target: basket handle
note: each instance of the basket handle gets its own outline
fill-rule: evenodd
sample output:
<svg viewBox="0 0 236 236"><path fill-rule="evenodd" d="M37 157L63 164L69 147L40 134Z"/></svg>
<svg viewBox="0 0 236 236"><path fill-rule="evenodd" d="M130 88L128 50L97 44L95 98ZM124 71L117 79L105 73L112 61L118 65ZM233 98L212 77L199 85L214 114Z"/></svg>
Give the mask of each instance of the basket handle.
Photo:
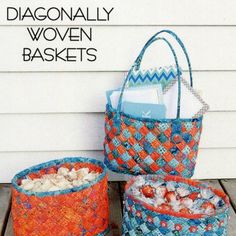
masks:
<svg viewBox="0 0 236 236"><path fill-rule="evenodd" d="M175 60L177 70L178 84L178 91L177 110L177 116L176 114L177 120L180 116L180 109L181 91L181 87L180 78L181 74L177 57L175 51L170 43L166 38L162 37L152 37L145 45L141 51L135 62L129 71L124 82L122 87L121 92L118 103L117 111L115 116L115 120L118 126L120 122L120 116L122 101L123 95L125 88L133 69L137 66L137 62L139 62L143 55L146 49L154 42L158 40L162 40L167 43L167 44L169 47L170 48Z"/></svg>
<svg viewBox="0 0 236 236"><path fill-rule="evenodd" d="M146 48L145 46L149 44L149 42L150 42L159 35L165 33L166 33L172 36L180 46L185 55L185 57L187 61L189 72L190 82L190 86L193 87L192 69L190 60L186 49L183 42L182 41L177 35L177 34L170 30L161 30L152 36L148 41L144 47L135 61L136 65L135 70L139 70L143 55L144 55Z"/></svg>

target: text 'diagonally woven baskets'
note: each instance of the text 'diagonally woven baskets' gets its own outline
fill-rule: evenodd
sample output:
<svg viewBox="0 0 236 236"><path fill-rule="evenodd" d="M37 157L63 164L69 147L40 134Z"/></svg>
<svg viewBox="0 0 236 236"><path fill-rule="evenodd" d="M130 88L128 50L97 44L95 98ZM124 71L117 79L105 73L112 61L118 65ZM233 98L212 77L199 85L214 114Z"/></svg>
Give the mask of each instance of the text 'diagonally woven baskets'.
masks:
<svg viewBox="0 0 236 236"><path fill-rule="evenodd" d="M104 235L108 230L109 213L108 212L108 186L106 169L102 162L91 159L77 157L75 158L65 158L60 160L56 160L34 166L19 173L12 179L12 212L14 232L15 236L72 236L83 235L87 236L100 235ZM102 173L96 179L87 184L69 189L59 191L47 192L32 192L24 190L19 186L22 179L28 176L31 178L39 178L45 174L54 173L59 167L63 167L79 169L79 168L86 167L94 171Z"/></svg>
<svg viewBox="0 0 236 236"><path fill-rule="evenodd" d="M198 191L202 188L209 188L213 193L221 198L225 202L224 206L216 210L215 214L210 215L178 213L176 212L156 208L143 201L137 199L132 195L128 191L131 185L133 185L137 179L137 177L133 177L127 184L125 188L124 205L124 212L122 228L122 235L127 236L140 236L144 235L149 236L200 236L227 236L227 230L229 211L229 200L226 194L220 190L214 189L202 183L197 181L176 176L167 176L163 177L159 176L149 175L144 177L145 179L160 180L164 180L166 184L169 181L175 182L179 187L187 187L191 193Z"/></svg>

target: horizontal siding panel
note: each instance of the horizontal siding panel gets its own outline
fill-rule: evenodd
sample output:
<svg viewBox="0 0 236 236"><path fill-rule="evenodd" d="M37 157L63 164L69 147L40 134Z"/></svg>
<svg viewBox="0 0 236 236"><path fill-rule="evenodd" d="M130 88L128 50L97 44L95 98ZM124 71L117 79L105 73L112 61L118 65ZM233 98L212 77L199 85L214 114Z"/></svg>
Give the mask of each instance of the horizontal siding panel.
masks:
<svg viewBox="0 0 236 236"><path fill-rule="evenodd" d="M61 150L102 150L104 133L104 115L97 113L90 113L86 114L36 114L30 115L24 114L0 115L0 151L38 151ZM201 147L208 148L229 148L236 147L236 135L235 137L236 127L234 124L236 119L236 112L212 112L205 115L203 133L201 143Z"/></svg>
<svg viewBox="0 0 236 236"><path fill-rule="evenodd" d="M9 167L7 168L2 168L0 172L0 183L9 183L14 175L20 171L34 165L36 165L50 160L59 159L66 157L87 157L96 159L102 161L104 159L102 151L61 151L59 152L51 151L49 152L0 152L0 166ZM120 174L113 173L109 171L109 180L113 181L114 180L125 180L125 176Z"/></svg>
<svg viewBox="0 0 236 236"><path fill-rule="evenodd" d="M105 90L113 89L121 86L124 76L124 72L91 72L63 73L55 73L0 73L0 113L44 113L97 112L104 112L106 100L105 95ZM236 111L236 102L233 98L236 90L236 72L194 72L194 86L209 104L212 111ZM187 73L185 78L188 79Z"/></svg>
<svg viewBox="0 0 236 236"><path fill-rule="evenodd" d="M10 182L12 177L18 172L30 166L34 165L51 160L65 157L78 156L84 156L94 158L99 160L103 160L103 155L102 151L64 151L58 152L53 151L49 152L0 152L0 165L8 168L2 168L0 174L0 183L6 183ZM194 178L201 179L228 178L236 178L236 172L234 171L236 168L235 156L236 154L236 149L200 149L197 161L196 169L195 173ZM124 180L127 178L126 176L110 172L109 179L112 180Z"/></svg>
<svg viewBox="0 0 236 236"><path fill-rule="evenodd" d="M200 149L197 161L197 163L195 171L193 178L202 179L215 179L232 178L236 178L236 171L235 173L236 165L235 159L236 153L236 148L231 148L233 149Z"/></svg>
<svg viewBox="0 0 236 236"><path fill-rule="evenodd" d="M146 41L151 35L164 28L149 26L145 27L121 26L114 27L110 26L99 26L93 28L93 42L83 41L85 42L72 42L56 40L51 43L43 39L37 42L33 42L28 35L26 27L18 27L14 26L10 27L1 26L0 31L1 42L0 47L1 54L0 57L1 62L0 67L0 71L124 71L128 70ZM171 27L184 41L191 57L194 70L236 70L236 47L231 46L235 44L234 40L236 36L236 27ZM22 57L23 47L31 47L34 51L37 47L43 50L48 47L62 49L70 47L75 48L85 48L94 47L98 50L97 55L97 59L94 63L84 60L81 62L66 62L61 60L56 62L43 62L39 59L31 62L23 62ZM155 44L145 57L143 63L143 67L149 67L173 64L173 60L166 46ZM182 68L186 69L185 62L180 60ZM62 30L65 30L65 27L58 27ZM179 49L176 53L180 53ZM72 55L80 55L76 53Z"/></svg>
<svg viewBox="0 0 236 236"><path fill-rule="evenodd" d="M102 0L98 1L90 0L80 0L79 3L72 0L58 2L58 1L53 0L41 2L39 6L47 8L54 6L67 8L72 7L75 9L79 7L84 8L89 6L91 17L96 17L96 6L109 8L114 6L114 10L109 22L100 21L96 22L92 21L85 21L82 19L72 22L66 19L63 22L59 21L51 22L53 21L45 21L44 24L66 24L95 25L103 25L107 24L112 25L235 25L236 21L235 17L236 5L234 0L225 1L223 5L221 0L216 0L213 2L210 0L200 0L191 2L188 0L180 0L176 1L170 0L160 1L162 0L150 1L136 0L122 1L118 0L108 1ZM30 7L33 9L38 7L38 3L33 1L27 2L27 3L23 0L16 1L12 0L2 0L1 2L2 6L0 11L1 19L1 24L5 24L9 25L16 24L38 24L43 22L33 21L27 18L25 21L15 21L11 22L6 20L6 6L13 6ZM101 18L103 15L101 11Z"/></svg>

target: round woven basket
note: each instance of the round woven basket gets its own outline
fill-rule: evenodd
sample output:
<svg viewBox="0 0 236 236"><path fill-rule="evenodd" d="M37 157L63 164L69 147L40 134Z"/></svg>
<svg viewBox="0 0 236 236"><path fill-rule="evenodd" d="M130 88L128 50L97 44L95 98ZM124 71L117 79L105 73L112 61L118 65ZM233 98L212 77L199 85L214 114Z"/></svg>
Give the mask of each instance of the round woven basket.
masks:
<svg viewBox="0 0 236 236"><path fill-rule="evenodd" d="M212 190L214 194L222 198L226 204L213 215L193 214L177 213L172 211L160 210L136 198L128 193L128 190L132 184L136 181L136 177L130 179L125 188L125 195L124 214L122 227L123 235L127 236L130 235L134 236L149 235L156 235L160 236L164 235L169 236L173 235L178 236L185 236L183 235L192 236L227 236L227 231L229 212L229 199L225 193L197 181L176 176L164 176L166 177L148 175L144 178L155 180L162 179L166 182L171 181L177 182L179 186L187 187L190 192L194 192L199 190L202 188L208 188Z"/></svg>
<svg viewBox="0 0 236 236"><path fill-rule="evenodd" d="M19 173L12 179L12 211L14 234L18 236L72 236L83 235L87 236L100 235L105 235L108 230L109 213L108 210L108 178L104 164L101 162L96 160L78 157L74 158L66 158L59 160L55 160L34 166ZM20 187L21 180L27 177L34 178L40 178L43 174L55 173L59 167L63 167L79 169L79 168L86 167L94 171L101 173L98 178L87 184L69 189L59 191L47 192L37 192L37 193L25 190Z"/></svg>

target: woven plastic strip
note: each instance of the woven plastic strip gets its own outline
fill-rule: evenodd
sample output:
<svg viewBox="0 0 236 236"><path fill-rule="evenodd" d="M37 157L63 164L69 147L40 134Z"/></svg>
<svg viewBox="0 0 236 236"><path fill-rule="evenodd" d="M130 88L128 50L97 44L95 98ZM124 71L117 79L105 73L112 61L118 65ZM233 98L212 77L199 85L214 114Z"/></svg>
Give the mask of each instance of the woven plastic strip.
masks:
<svg viewBox="0 0 236 236"><path fill-rule="evenodd" d="M180 107L181 90L180 87L180 71L177 56L171 44L164 38L155 37L162 32L171 32L165 30L154 35L145 45L135 62L127 76L122 87L121 93L117 109L113 108L108 104L106 108L105 123L105 136L104 145L105 163L112 171L136 175L139 174L167 174L176 175L189 178L193 175L197 157L198 149L202 128L202 117L181 119L179 117L181 112ZM177 71L178 83L178 95L176 119L165 119L157 120L153 119L136 117L122 113L121 108L123 94L129 77L132 70L140 65L144 52L149 45L159 39L164 40L170 48L175 59ZM172 32L170 35L175 35L180 45L184 47L182 41ZM188 62L190 71L191 71L191 64ZM190 81L192 81L192 74L190 73ZM190 61L186 53L187 61ZM185 47L184 52L186 51Z"/></svg>
<svg viewBox="0 0 236 236"><path fill-rule="evenodd" d="M103 235L108 231L108 222L109 218L108 209L108 186L106 169L102 162L96 160L77 157L79 158L67 158L59 160L56 160L41 164L25 170L17 174L12 181L12 212L14 232L15 236L63 236L82 235L86 236ZM38 178L45 174L55 173L60 166L77 169L85 167L101 173L97 179L87 184L72 189L50 192L39 192L35 193L24 190L19 186L21 180L27 176L34 178Z"/></svg>
<svg viewBox="0 0 236 236"><path fill-rule="evenodd" d="M125 197L124 212L122 228L122 235L127 236L139 236L143 235L150 236L174 236L172 235L181 236L227 236L227 231L229 212L229 201L227 196L222 191L209 187L214 193L223 199L226 204L213 215L208 216L199 214L190 214L176 213L157 209L141 201L136 199L132 196L125 193ZM165 181L175 181L180 186L188 186L188 190L192 192L206 187L199 182L175 176L168 176L164 177ZM134 183L135 179L134 177L126 184L126 191ZM153 179L163 178L159 176L151 177ZM146 178L150 178L150 176L146 176Z"/></svg>

